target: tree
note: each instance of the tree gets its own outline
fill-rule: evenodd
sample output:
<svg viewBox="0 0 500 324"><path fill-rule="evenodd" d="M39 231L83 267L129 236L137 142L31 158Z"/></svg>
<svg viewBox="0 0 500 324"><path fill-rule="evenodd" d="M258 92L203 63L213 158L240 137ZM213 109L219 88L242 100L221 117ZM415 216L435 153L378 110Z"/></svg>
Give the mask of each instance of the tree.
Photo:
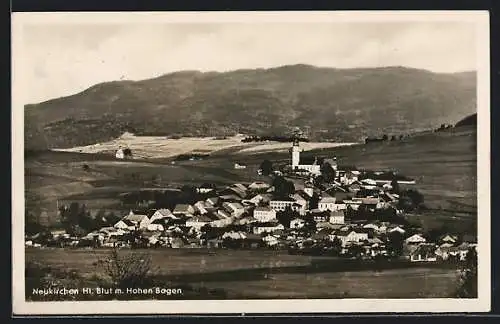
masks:
<svg viewBox="0 0 500 324"><path fill-rule="evenodd" d="M382 136L382 140L385 141L389 140L388 139L388 135L386 134L385 134Z"/></svg>
<svg viewBox="0 0 500 324"><path fill-rule="evenodd" d="M123 151L124 156L126 157L130 157L132 156L132 152L130 148L125 148Z"/></svg>
<svg viewBox="0 0 500 324"><path fill-rule="evenodd" d="M262 172L262 174L266 176L270 175L273 171L273 166L272 162L266 159L261 163L260 168Z"/></svg>
<svg viewBox="0 0 500 324"><path fill-rule="evenodd" d="M395 179L394 178L391 182L392 192L396 194L399 194L400 192L400 187L398 181Z"/></svg>
<svg viewBox="0 0 500 324"><path fill-rule="evenodd" d="M291 220L299 216L299 214L297 211L293 211L290 206L287 206L284 211L278 211L276 216L278 220L285 228L289 228Z"/></svg>
<svg viewBox="0 0 500 324"><path fill-rule="evenodd" d="M309 217L305 220L304 229L306 230L310 233L312 233L316 232L317 225L315 220L311 217Z"/></svg>
<svg viewBox="0 0 500 324"><path fill-rule="evenodd" d="M282 177L275 177L272 184L274 185L276 195L282 197L287 197L291 194L295 192L295 187L293 183L294 182L288 181Z"/></svg>
<svg viewBox="0 0 500 324"><path fill-rule="evenodd" d="M88 164L84 164L82 167L83 170L85 171L89 171L90 169L89 165Z"/></svg>
<svg viewBox="0 0 500 324"><path fill-rule="evenodd" d="M318 208L318 204L320 199L318 194L315 192L314 192L309 202L309 208L310 210Z"/></svg>
<svg viewBox="0 0 500 324"><path fill-rule="evenodd" d="M465 264L461 270L459 280L459 286L456 292L456 298L477 298L478 294L477 286L478 282L477 265L477 253L475 248L470 248L466 256Z"/></svg>
<svg viewBox="0 0 500 324"><path fill-rule="evenodd" d="M335 175L336 175L335 171L329 162L325 162L321 167L320 171L326 182L331 182L335 179Z"/></svg>
<svg viewBox="0 0 500 324"><path fill-rule="evenodd" d="M332 242L332 251L337 255L341 254L342 248L342 240L337 237L335 237Z"/></svg>
<svg viewBox="0 0 500 324"><path fill-rule="evenodd" d="M401 255L403 251L403 245L404 239L403 234L397 231L396 231L389 233L388 239L388 243L387 247L390 254L396 257L402 256Z"/></svg>

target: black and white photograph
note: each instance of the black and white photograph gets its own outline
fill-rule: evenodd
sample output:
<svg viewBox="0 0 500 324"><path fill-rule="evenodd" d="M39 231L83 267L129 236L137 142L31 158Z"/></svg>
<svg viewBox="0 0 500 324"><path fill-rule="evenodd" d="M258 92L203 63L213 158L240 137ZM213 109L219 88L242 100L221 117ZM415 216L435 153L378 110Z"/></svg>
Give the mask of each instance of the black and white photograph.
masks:
<svg viewBox="0 0 500 324"><path fill-rule="evenodd" d="M12 15L13 288L15 314L164 314L343 312L471 312L490 310L489 21L488 11L374 12L100 12L16 13Z"/></svg>

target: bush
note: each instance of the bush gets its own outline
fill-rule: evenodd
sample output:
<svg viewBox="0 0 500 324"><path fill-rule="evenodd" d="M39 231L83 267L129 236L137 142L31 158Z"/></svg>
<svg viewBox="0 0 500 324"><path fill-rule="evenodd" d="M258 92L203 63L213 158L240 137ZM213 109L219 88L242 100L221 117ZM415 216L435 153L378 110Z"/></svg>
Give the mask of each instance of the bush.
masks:
<svg viewBox="0 0 500 324"><path fill-rule="evenodd" d="M146 285L150 282L152 273L152 261L149 253L134 253L130 252L126 254L121 254L117 248L113 248L107 257L98 260L97 267L103 270L106 275L109 276L112 282L113 288L134 288Z"/></svg>

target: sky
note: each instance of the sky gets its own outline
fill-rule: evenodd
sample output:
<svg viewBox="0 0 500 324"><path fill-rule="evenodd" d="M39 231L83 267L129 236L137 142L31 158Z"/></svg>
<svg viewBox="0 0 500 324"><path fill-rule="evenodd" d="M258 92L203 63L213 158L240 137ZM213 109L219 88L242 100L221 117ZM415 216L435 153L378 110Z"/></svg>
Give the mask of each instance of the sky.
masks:
<svg viewBox="0 0 500 324"><path fill-rule="evenodd" d="M181 70L220 71L254 68L266 68L292 64L308 64L323 67L348 68L362 67L403 66L439 72L454 72L476 70L476 26L469 22L434 22L345 22L339 23L315 22L216 23L107 23L85 24L72 23L60 24L34 23L24 26L22 30L23 77L28 90L24 94L26 103L35 103L80 92L100 82L119 80L137 80L146 79Z"/></svg>

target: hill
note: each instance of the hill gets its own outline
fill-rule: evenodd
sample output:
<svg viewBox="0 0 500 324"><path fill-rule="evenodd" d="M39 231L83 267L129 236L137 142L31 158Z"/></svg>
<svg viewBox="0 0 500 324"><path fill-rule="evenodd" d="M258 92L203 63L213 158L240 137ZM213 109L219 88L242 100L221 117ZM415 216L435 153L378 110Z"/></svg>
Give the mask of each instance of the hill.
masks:
<svg viewBox="0 0 500 324"><path fill-rule="evenodd" d="M455 127L470 126L477 126L477 113L476 113L466 117L455 124Z"/></svg>
<svg viewBox="0 0 500 324"><path fill-rule="evenodd" d="M126 131L139 135L162 135L181 134L185 136L210 136L231 135L236 133L253 134L281 134L289 132L296 126L309 130L310 139L326 139L351 142L382 133L405 133L436 126L472 113L476 111L476 72L441 74L401 67L344 69L322 68L305 65L294 65L268 69L240 70L225 73L188 71L172 73L153 79L138 81L118 81L99 84L77 94L40 103L25 105L25 145L27 149L60 148L92 144L116 138Z"/></svg>

